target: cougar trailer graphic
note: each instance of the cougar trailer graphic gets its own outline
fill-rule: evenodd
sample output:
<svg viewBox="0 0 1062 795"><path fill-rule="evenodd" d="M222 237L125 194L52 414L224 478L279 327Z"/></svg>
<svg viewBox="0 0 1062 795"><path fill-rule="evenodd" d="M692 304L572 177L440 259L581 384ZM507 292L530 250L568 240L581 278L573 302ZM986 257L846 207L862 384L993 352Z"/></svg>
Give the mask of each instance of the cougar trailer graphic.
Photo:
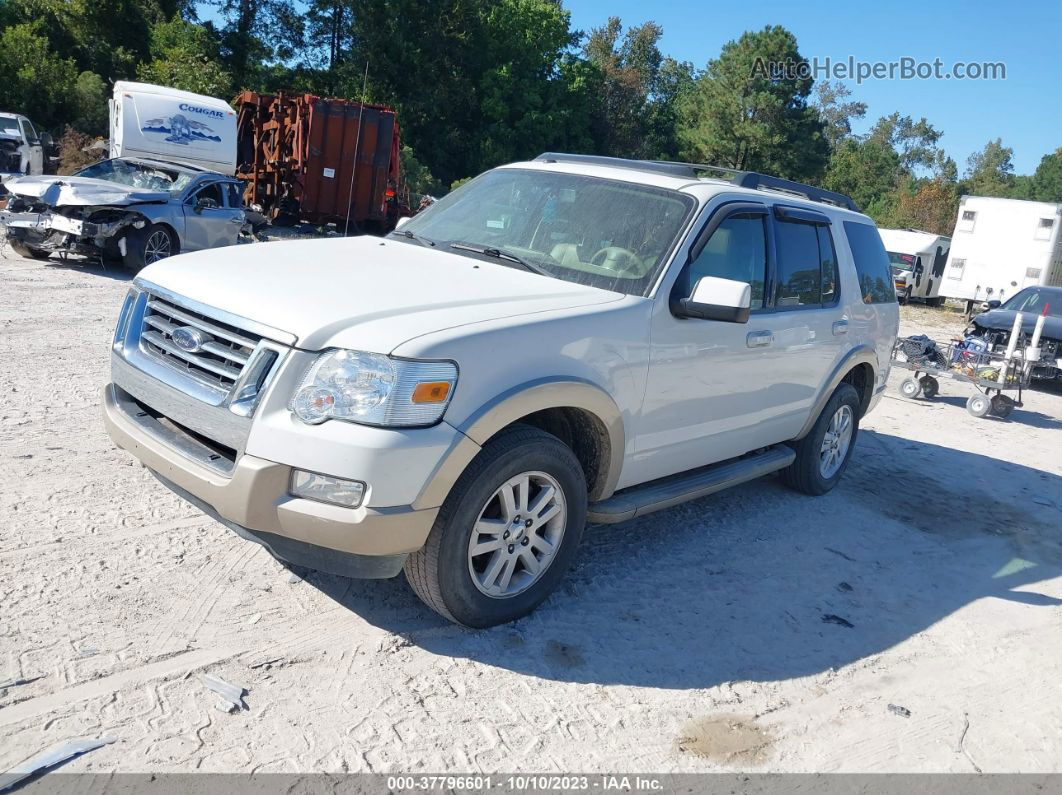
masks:
<svg viewBox="0 0 1062 795"><path fill-rule="evenodd" d="M136 157L168 160L230 175L235 174L236 156L236 112L223 100L161 86L120 81L115 84L113 97L110 103L110 153L112 157Z"/></svg>
<svg viewBox="0 0 1062 795"><path fill-rule="evenodd" d="M141 129L144 132L165 134L167 142L182 144L186 145L194 141L206 140L221 142L220 136L214 135L211 127L201 122L189 119L182 114L177 114L165 119L161 118L148 120Z"/></svg>

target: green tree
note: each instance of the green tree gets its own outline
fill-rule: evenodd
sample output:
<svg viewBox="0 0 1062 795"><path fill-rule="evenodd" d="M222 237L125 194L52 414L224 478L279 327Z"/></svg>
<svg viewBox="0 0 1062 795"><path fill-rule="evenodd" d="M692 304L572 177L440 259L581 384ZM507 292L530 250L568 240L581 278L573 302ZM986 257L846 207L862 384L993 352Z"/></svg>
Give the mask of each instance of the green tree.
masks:
<svg viewBox="0 0 1062 795"><path fill-rule="evenodd" d="M1014 188L1013 149L1004 147L999 137L988 142L983 149L970 155L967 161L967 169L962 185L962 192L969 195L1004 197L1010 196Z"/></svg>
<svg viewBox="0 0 1062 795"><path fill-rule="evenodd" d="M869 134L869 138L889 147L898 153L901 166L909 174L920 168L930 170L942 162L942 153L937 145L943 133L937 130L923 117L916 121L909 116L902 116L897 112L879 119Z"/></svg>
<svg viewBox="0 0 1062 795"><path fill-rule="evenodd" d="M824 187L850 196L861 208L868 209L877 202L880 213L889 206L881 198L895 193L900 183L902 171L899 155L889 146L875 138L859 140L849 138L841 141L830 161L823 183Z"/></svg>
<svg viewBox="0 0 1062 795"><path fill-rule="evenodd" d="M303 50L305 29L303 12L290 0L216 0L222 23L220 35L223 62L226 70L231 75L235 89L258 88L264 71L271 65L292 60Z"/></svg>
<svg viewBox="0 0 1062 795"><path fill-rule="evenodd" d="M867 108L866 103L848 100L852 92L840 81L833 82L823 81L814 85L814 103L825 124L825 134L830 144L831 151L836 150L842 141L852 136L852 120L865 118Z"/></svg>
<svg viewBox="0 0 1062 795"><path fill-rule="evenodd" d="M109 89L103 79L95 72L83 71L77 78L74 84L72 98L73 114L72 125L76 130L92 136L107 135Z"/></svg>
<svg viewBox="0 0 1062 795"><path fill-rule="evenodd" d="M1062 147L1053 153L1044 156L1032 177L1028 198L1038 201L1062 203Z"/></svg>
<svg viewBox="0 0 1062 795"><path fill-rule="evenodd" d="M55 127L71 114L71 99L77 78L77 69L72 59L59 57L52 49L47 38L39 33L40 24L15 24L0 31L0 89L0 107L27 115L35 122L46 127Z"/></svg>
<svg viewBox="0 0 1062 795"><path fill-rule="evenodd" d="M736 41L727 42L718 59L712 60L684 100L680 135L686 155L692 159L739 169L762 171L802 181L817 181L826 170L829 148L824 123L817 110L807 103L814 81L798 74L774 74L768 68L771 63L802 62L795 37L786 29L776 26L744 34Z"/></svg>
<svg viewBox="0 0 1062 795"><path fill-rule="evenodd" d="M137 78L143 81L208 95L226 98L232 94L232 80L220 62L220 43L209 28L175 17L169 21L157 23L152 28L150 53L153 59L141 64L137 72Z"/></svg>

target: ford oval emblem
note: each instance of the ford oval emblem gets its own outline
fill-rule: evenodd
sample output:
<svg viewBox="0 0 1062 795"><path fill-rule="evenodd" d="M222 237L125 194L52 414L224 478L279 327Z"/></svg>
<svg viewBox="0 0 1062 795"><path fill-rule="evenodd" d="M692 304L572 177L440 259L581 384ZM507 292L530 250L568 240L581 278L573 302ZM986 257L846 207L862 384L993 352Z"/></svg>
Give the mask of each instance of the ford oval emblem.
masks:
<svg viewBox="0 0 1062 795"><path fill-rule="evenodd" d="M201 351L203 345L210 340L203 332L198 329L186 326L177 328L172 332L171 338L175 346L184 351L190 353L196 353Z"/></svg>

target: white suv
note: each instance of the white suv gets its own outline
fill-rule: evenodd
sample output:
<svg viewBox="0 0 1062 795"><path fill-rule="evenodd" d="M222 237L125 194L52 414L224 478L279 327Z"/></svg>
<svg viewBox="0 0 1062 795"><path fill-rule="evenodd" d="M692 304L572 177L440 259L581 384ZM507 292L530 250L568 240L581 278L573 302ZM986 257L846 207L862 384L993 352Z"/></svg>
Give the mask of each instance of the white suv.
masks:
<svg viewBox="0 0 1062 795"><path fill-rule="evenodd" d="M875 405L885 384L899 318L888 259L874 224L844 196L762 175L680 164L550 154L487 172L440 201L387 237L282 242L181 255L143 269L119 314L103 408L109 433L172 489L285 562L354 577L393 577L403 570L419 597L449 620L486 627L526 615L554 589L575 556L585 523L620 522L774 472L803 493L824 494L838 482L851 454L860 418Z"/></svg>

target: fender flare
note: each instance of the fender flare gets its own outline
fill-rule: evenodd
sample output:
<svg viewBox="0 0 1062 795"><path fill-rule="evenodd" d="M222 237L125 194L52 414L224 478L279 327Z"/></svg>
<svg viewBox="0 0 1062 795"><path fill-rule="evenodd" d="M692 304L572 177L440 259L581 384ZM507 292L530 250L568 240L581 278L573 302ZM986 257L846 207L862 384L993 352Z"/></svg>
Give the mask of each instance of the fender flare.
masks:
<svg viewBox="0 0 1062 795"><path fill-rule="evenodd" d="M872 397L876 382L877 375L880 369L877 354L871 346L863 344L855 347L838 363L817 395L810 413L802 429L795 439L803 439L811 430L831 396L850 371L856 366L864 363L871 366L874 376L870 386Z"/></svg>
<svg viewBox="0 0 1062 795"><path fill-rule="evenodd" d="M582 410L596 418L606 450L597 480L589 485L591 500L605 499L613 493L622 468L625 445L625 432L621 411L613 399L604 389L583 378L546 378L523 383L503 392L454 426L462 435L440 463L428 484L413 505L414 508L439 507L470 462L485 444L500 431L522 418L539 411L560 408L572 408Z"/></svg>

